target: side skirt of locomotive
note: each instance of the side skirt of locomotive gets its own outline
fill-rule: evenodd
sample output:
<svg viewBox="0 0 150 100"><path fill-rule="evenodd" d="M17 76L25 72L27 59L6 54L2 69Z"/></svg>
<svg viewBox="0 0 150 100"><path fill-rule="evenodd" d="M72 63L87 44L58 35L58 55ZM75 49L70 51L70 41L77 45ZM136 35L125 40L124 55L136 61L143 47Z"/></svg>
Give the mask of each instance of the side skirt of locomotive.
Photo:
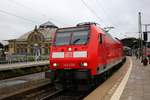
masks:
<svg viewBox="0 0 150 100"><path fill-rule="evenodd" d="M107 71L115 66L119 64L122 64L124 62L125 58L126 57L122 57L122 59L116 61L102 66L102 68L98 68L97 70L97 74L101 74Z"/></svg>

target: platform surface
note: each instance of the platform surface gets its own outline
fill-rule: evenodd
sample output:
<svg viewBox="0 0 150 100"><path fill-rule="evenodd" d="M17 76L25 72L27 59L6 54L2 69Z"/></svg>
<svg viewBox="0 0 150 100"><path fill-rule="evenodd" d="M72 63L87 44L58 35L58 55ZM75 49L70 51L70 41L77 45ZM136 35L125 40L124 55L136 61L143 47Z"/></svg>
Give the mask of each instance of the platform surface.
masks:
<svg viewBox="0 0 150 100"><path fill-rule="evenodd" d="M45 73L43 72L39 73L31 74L27 75L18 77L2 80L0 80L0 100L4 99L5 98L13 95L18 94L25 91L30 90L30 89L35 88L48 83L51 81L46 79L45 78ZM12 99L12 100L16 100L14 99L16 98Z"/></svg>
<svg viewBox="0 0 150 100"><path fill-rule="evenodd" d="M122 80L128 71L129 67L130 66L132 65L132 61L131 58L127 57L126 61L120 69L116 72L108 79L103 83L99 85L96 89L83 99L86 100L110 100L110 99L115 91L119 84ZM116 100L116 95L115 98L114 100ZM121 93L120 90L119 92Z"/></svg>
<svg viewBox="0 0 150 100"><path fill-rule="evenodd" d="M43 65L48 65L49 63L49 61L45 60L47 61L41 61L27 62L18 63L10 64L0 64L0 71L8 70L20 68L31 67Z"/></svg>
<svg viewBox="0 0 150 100"><path fill-rule="evenodd" d="M136 57L132 57L133 65L129 78L126 85L120 98L120 100L150 100L150 64L146 66L143 66L143 65L140 60L135 58Z"/></svg>
<svg viewBox="0 0 150 100"><path fill-rule="evenodd" d="M85 98L84 100L150 100L150 64L146 66L143 66L142 62L141 64L141 60L137 59L134 57L127 57L127 61L126 62L118 72L116 73L109 79L101 85ZM123 74L124 72L126 74ZM121 72L122 74L120 74Z"/></svg>

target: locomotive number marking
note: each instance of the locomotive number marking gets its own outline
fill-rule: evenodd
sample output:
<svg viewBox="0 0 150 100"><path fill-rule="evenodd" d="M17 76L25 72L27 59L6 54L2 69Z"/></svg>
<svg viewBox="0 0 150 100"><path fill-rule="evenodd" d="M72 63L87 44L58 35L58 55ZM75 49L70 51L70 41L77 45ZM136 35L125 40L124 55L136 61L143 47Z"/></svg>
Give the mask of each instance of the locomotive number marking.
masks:
<svg viewBox="0 0 150 100"><path fill-rule="evenodd" d="M75 66L75 64L73 63L70 63L66 64L62 64L66 67Z"/></svg>

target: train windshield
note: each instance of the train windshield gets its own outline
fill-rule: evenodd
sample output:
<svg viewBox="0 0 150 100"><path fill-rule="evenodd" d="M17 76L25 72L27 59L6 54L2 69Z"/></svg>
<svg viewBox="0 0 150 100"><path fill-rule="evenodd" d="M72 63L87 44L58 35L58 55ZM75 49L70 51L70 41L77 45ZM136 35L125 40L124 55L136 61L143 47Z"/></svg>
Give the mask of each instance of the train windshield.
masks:
<svg viewBox="0 0 150 100"><path fill-rule="evenodd" d="M62 31L58 31L56 34L55 45L71 45L82 44L86 44L88 40L88 32L89 34L88 30L74 30L70 31L72 30L67 31L69 30L66 30Z"/></svg>

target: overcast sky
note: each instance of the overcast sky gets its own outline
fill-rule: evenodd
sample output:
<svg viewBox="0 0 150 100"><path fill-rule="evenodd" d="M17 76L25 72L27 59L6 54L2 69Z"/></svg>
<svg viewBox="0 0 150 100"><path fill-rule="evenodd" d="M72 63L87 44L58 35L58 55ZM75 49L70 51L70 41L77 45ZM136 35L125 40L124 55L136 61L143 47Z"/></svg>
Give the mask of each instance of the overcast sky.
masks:
<svg viewBox="0 0 150 100"><path fill-rule="evenodd" d="M90 21L99 23L102 27L108 26L112 26L116 28L111 31L112 35L119 38L130 37L137 37L138 35L138 23L138 11L142 12L142 23L145 24L149 24L150 22L150 13L149 9L150 9L149 3L150 5L150 0L1 0L0 5L0 40L4 40L13 39L17 38L26 32L27 32L33 29L35 25L39 25L49 20L50 21L56 25L56 26L61 27L73 26L77 24L77 23ZM150 25L148 29L150 32Z"/></svg>

